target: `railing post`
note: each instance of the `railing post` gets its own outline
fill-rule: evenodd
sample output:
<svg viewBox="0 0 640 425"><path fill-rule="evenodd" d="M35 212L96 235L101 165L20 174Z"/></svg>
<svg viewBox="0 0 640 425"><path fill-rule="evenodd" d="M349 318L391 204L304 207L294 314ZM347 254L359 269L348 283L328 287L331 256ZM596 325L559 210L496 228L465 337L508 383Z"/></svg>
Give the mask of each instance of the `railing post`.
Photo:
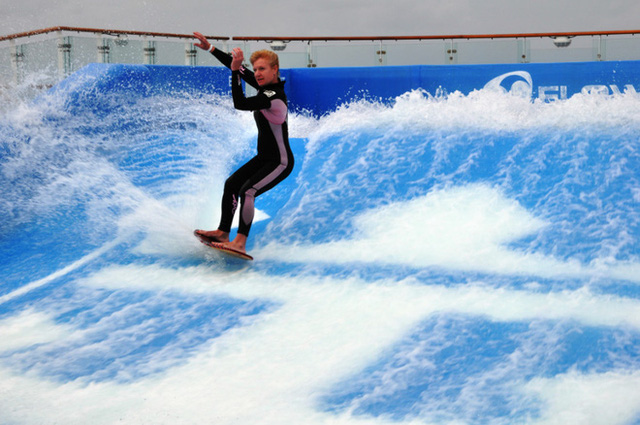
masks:
<svg viewBox="0 0 640 425"><path fill-rule="evenodd" d="M593 42L593 59L596 61L606 61L606 40L600 34Z"/></svg>
<svg viewBox="0 0 640 425"><path fill-rule="evenodd" d="M312 42L310 39L307 43L307 67L312 68L317 66L318 65L314 63L313 57L313 53Z"/></svg>
<svg viewBox="0 0 640 425"><path fill-rule="evenodd" d="M67 36L63 37L61 32L58 32L58 37L59 41L58 46L58 71L59 77L63 78L69 75L71 71L71 52L72 46L71 41L71 37Z"/></svg>
<svg viewBox="0 0 640 425"><path fill-rule="evenodd" d="M146 41L146 48L145 46L143 50L144 52L144 63L150 65L154 65L156 62L156 52L155 41Z"/></svg>
<svg viewBox="0 0 640 425"><path fill-rule="evenodd" d="M252 46L245 40L242 45L242 49L244 54L244 61L243 65L251 67L250 60L251 55L253 51L252 50ZM247 96L253 96L257 94L257 90L251 86L246 84L245 88Z"/></svg>
<svg viewBox="0 0 640 425"><path fill-rule="evenodd" d="M445 63L448 64L457 64L458 62L457 47L457 43L455 43L453 39L450 39L448 44L448 46L446 41L445 43Z"/></svg>
<svg viewBox="0 0 640 425"><path fill-rule="evenodd" d="M378 56L378 65L386 65L386 53L387 53L384 46L381 39L380 41L379 39L379 49L375 52Z"/></svg>
<svg viewBox="0 0 640 425"><path fill-rule="evenodd" d="M194 43L187 42L186 44L185 42L185 65L190 66L197 66L197 51L194 45Z"/></svg>
<svg viewBox="0 0 640 425"><path fill-rule="evenodd" d="M14 78L14 83L17 84L21 83L23 78L24 56L24 45L16 45L15 40L10 41L12 53L11 56L11 65L13 70Z"/></svg>
<svg viewBox="0 0 640 425"><path fill-rule="evenodd" d="M110 50L109 41L104 38L102 34L99 34L97 41L97 58L99 63L110 63Z"/></svg>
<svg viewBox="0 0 640 425"><path fill-rule="evenodd" d="M517 39L518 49L518 55L517 62L522 63L530 63L530 41L525 38Z"/></svg>

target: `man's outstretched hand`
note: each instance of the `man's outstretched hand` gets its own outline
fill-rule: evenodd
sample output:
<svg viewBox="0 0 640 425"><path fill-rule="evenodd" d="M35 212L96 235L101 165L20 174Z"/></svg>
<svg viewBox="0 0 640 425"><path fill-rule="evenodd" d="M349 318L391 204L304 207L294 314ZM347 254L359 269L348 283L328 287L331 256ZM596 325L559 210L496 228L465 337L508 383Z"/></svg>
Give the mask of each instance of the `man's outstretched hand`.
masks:
<svg viewBox="0 0 640 425"><path fill-rule="evenodd" d="M239 48L234 48L232 51L232 60L231 67L230 65L231 70L238 70L241 68L244 58L243 51Z"/></svg>
<svg viewBox="0 0 640 425"><path fill-rule="evenodd" d="M211 45L208 41L205 36L198 32L193 32L194 36L201 42L195 44L193 45L207 51L210 49Z"/></svg>

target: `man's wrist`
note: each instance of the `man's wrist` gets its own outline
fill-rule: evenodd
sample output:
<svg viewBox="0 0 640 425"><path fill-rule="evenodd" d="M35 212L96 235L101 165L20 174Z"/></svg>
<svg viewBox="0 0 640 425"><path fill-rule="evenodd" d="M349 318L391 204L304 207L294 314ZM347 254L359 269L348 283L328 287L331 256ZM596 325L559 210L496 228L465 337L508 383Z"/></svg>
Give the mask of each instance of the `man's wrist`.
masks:
<svg viewBox="0 0 640 425"><path fill-rule="evenodd" d="M215 47L213 46L215 45L210 45L209 50L208 48L208 52L212 53Z"/></svg>

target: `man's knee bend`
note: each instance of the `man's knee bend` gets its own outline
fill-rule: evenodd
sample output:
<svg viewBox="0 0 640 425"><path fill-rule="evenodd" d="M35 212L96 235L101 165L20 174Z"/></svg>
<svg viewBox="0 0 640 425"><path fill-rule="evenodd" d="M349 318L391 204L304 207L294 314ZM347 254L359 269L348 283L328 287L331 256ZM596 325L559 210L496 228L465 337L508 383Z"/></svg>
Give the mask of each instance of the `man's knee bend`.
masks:
<svg viewBox="0 0 640 425"><path fill-rule="evenodd" d="M249 206L253 206L255 201L256 190L251 187L247 189L243 188L240 192L240 197L243 203L248 205Z"/></svg>

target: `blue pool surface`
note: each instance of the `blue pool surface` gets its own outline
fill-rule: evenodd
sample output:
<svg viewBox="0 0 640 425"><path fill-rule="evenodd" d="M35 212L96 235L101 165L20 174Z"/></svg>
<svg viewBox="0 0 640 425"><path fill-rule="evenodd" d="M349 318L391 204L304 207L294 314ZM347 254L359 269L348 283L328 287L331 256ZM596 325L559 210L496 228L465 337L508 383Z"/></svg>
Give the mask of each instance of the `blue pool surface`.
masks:
<svg viewBox="0 0 640 425"><path fill-rule="evenodd" d="M640 75L638 61L588 63L301 69L283 70L290 105L289 126L297 166L285 182L256 200L258 211L247 248L256 260L248 263L218 255L192 237L193 228L216 228L225 177L254 153L256 132L251 113L234 111L229 92L229 73L223 68L94 64L0 116L0 362L0 417L8 424L213 424L603 424L640 424Z"/></svg>

